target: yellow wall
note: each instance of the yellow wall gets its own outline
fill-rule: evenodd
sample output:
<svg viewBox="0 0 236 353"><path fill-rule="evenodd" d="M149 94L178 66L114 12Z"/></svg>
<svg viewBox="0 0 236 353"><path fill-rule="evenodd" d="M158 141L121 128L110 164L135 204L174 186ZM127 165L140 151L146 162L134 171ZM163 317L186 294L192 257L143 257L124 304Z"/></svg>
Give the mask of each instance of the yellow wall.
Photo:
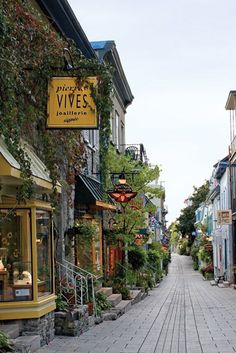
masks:
<svg viewBox="0 0 236 353"><path fill-rule="evenodd" d="M27 203L23 205L16 204L16 200L7 198L4 199L9 203L1 203L0 208L7 208L12 209L13 203L15 209L18 210L25 208L31 209L31 231L32 253L32 259L33 299L32 301L28 301L0 302L0 319L4 320L15 319L38 318L45 314L55 310L56 306L55 301L56 297L54 293L47 296L38 298L37 269L37 254L36 231L36 208L51 210L50 204L42 201L32 200ZM24 219L23 229L27 230L27 219ZM54 253L52 248L52 261L54 257L53 255ZM55 285L53 285L53 291L55 291ZM52 274L52 278L54 278L54 271ZM53 266L54 269L54 263Z"/></svg>

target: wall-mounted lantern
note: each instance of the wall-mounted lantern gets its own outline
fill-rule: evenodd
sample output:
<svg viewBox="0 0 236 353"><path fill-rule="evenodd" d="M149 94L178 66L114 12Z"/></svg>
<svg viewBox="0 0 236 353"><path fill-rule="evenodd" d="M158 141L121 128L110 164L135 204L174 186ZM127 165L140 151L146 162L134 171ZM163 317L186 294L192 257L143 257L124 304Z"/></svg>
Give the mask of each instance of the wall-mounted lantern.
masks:
<svg viewBox="0 0 236 353"><path fill-rule="evenodd" d="M129 184L127 184L127 183L124 171L119 176L119 183L115 185L113 190L109 190L108 192L109 196L119 203L126 203L128 202L135 197L136 197L137 193L138 192L134 192Z"/></svg>

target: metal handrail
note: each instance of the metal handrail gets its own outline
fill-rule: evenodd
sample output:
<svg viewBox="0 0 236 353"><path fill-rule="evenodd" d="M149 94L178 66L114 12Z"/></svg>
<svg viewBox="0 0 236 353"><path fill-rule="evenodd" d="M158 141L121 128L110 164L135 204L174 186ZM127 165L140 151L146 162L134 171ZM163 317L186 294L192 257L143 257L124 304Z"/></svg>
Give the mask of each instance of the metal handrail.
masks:
<svg viewBox="0 0 236 353"><path fill-rule="evenodd" d="M74 293L73 294L75 301L76 304L80 304L83 305L83 295L78 295L78 292L83 293L83 287L86 282L86 278L82 275L79 273L77 273L67 266L61 263L57 262L58 267L59 271L59 283L60 293L63 297L64 299L68 300L65 295L63 290L67 290L70 289L70 291Z"/></svg>
<svg viewBox="0 0 236 353"><path fill-rule="evenodd" d="M75 268L77 270L79 271L77 272L84 273L83 275L90 276L94 278L95 279L97 279L97 276L94 274L84 269L79 267L76 265L75 265L72 263L64 259L63 262L64 263L69 266Z"/></svg>
<svg viewBox="0 0 236 353"><path fill-rule="evenodd" d="M85 297L88 302L89 298L89 279L91 282L91 294L94 310L95 316L97 316L96 303L95 294L94 281L98 278L93 274L71 263L66 260L63 260L63 263L57 262L57 264L59 267L60 289L60 293L67 301L67 299L63 293L63 289L67 289L69 288L74 289L74 293L75 303L79 305L83 305ZM65 279L65 284L61 281ZM72 285L72 287L69 286Z"/></svg>

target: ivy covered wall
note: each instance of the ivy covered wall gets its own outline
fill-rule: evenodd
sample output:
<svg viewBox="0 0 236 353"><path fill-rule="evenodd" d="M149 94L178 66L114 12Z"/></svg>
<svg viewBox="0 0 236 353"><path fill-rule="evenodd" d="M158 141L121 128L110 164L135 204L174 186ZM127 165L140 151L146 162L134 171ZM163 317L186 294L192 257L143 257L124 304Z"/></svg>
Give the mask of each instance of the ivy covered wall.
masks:
<svg viewBox="0 0 236 353"><path fill-rule="evenodd" d="M98 80L98 88L93 93L99 117L102 180L107 180L107 160L106 156L109 146L110 124L110 114L112 107L110 96L112 85L112 75L109 67L95 59L86 59L76 47L72 40L66 38L54 28L45 15L31 0L2 0L0 6L0 133L4 138L10 152L20 164L22 177L24 182L17 195L19 202L33 197L33 182L31 177L30 164L26 154L20 144L21 137L31 144L38 155L48 168L54 187L54 192L51 198L51 202L59 212L59 218L63 224L59 225L62 233L67 226L72 214L70 210L73 205L73 188L75 174L80 172L86 164L86 157L84 141L80 130L51 130L46 128L47 112L47 89L48 79L53 76L76 76L80 82L87 76L96 76ZM64 47L69 48L73 61L75 70L67 71L63 70L64 63L63 52ZM62 196L57 196L55 187L58 180L62 186Z"/></svg>

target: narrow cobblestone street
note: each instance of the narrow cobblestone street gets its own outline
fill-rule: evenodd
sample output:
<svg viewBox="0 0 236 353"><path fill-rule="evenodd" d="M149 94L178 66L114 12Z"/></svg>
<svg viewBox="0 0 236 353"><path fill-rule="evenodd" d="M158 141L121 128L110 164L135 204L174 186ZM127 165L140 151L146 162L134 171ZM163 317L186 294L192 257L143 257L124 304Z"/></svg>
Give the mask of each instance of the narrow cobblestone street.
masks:
<svg viewBox="0 0 236 353"><path fill-rule="evenodd" d="M231 353L236 352L236 291L229 288L220 288L210 285L209 281L204 281L201 275L192 269L191 258L173 254L168 276L163 280L159 287L151 291L149 296L138 304L134 305L130 311L115 321L107 321L93 327L78 338L58 337L46 347L40 349L37 353L69 352L92 353L177 353Z"/></svg>

